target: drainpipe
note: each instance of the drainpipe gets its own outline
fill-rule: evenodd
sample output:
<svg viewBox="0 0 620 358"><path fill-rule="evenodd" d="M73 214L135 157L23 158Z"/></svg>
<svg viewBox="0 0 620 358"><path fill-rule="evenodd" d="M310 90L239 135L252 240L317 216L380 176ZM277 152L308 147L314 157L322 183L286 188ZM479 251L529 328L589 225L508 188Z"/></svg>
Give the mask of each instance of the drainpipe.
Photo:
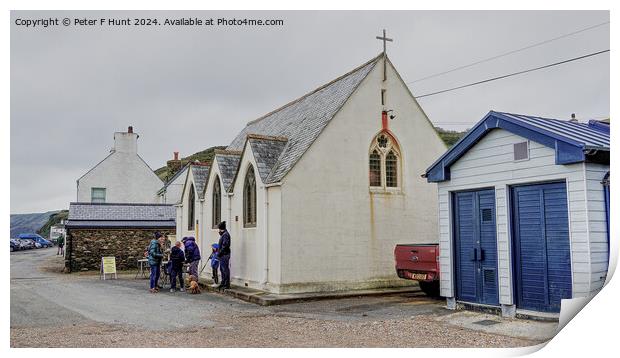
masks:
<svg viewBox="0 0 620 358"><path fill-rule="evenodd" d="M269 233L269 224L268 217L269 210L268 187L264 185L264 277L261 283L262 287L266 285L268 281L269 267L268 243Z"/></svg>

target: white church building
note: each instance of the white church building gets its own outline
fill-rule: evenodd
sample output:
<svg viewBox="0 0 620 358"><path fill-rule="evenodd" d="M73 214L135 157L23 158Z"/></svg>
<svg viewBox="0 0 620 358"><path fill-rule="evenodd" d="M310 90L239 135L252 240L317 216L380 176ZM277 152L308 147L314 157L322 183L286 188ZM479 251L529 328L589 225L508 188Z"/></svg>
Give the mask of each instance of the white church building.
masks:
<svg viewBox="0 0 620 358"><path fill-rule="evenodd" d="M425 169L447 149L424 112L388 58L382 54L334 80L247 124L225 150L217 152L211 166L191 166L187 172L182 198L177 210L177 237L195 235L206 260L209 246L218 240L217 223L225 219L232 238L231 273L233 284L279 293L348 290L402 285L409 283L398 278L394 271L393 250L397 243L425 243L438 241L437 188L421 177Z"/></svg>

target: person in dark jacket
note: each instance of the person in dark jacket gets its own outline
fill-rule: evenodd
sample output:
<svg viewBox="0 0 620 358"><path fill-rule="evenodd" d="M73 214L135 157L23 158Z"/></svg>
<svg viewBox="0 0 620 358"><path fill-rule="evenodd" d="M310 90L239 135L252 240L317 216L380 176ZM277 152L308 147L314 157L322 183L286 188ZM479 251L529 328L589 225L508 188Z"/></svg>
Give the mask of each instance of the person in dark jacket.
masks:
<svg viewBox="0 0 620 358"><path fill-rule="evenodd" d="M177 241L171 249L170 253L171 271L170 275L171 277L171 287L170 292L176 292L176 280L178 276L180 290L181 292L185 291L184 287L183 276L183 265L185 261L185 256L183 251L181 248L181 242Z"/></svg>
<svg viewBox="0 0 620 358"><path fill-rule="evenodd" d="M151 240L148 250L148 262L150 266L150 292L154 293L158 292L158 288L157 284L160 276L161 262L163 258L163 254L161 249L163 238L159 232L155 232L155 239Z"/></svg>
<svg viewBox="0 0 620 358"><path fill-rule="evenodd" d="M215 244L212 244L212 252L210 256L209 255L209 260L211 260L212 276L214 283L216 286L219 282L218 267L219 269L219 259L217 255L218 253L219 246L217 243L213 243Z"/></svg>
<svg viewBox="0 0 620 358"><path fill-rule="evenodd" d="M195 237L184 237L182 240L185 247L185 261L190 264L189 271L190 275L192 275L198 278L198 265L201 258L199 249L195 241Z"/></svg>
<svg viewBox="0 0 620 358"><path fill-rule="evenodd" d="M230 289L230 272L229 263L231 252L230 248L231 240L230 235L226 229L226 222L222 221L218 226L218 231L220 235L218 246L219 247L218 254L220 270L222 278L219 286L217 287L220 289Z"/></svg>

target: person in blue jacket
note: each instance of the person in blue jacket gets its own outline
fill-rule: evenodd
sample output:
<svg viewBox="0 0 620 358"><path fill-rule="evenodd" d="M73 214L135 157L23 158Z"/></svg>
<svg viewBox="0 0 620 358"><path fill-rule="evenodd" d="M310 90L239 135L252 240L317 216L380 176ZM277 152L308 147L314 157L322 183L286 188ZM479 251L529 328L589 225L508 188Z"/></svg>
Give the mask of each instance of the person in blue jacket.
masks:
<svg viewBox="0 0 620 358"><path fill-rule="evenodd" d="M192 275L198 279L198 265L201 258L199 249L195 241L195 237L183 237L182 241L185 247L185 261L190 264L189 271L190 275Z"/></svg>
<svg viewBox="0 0 620 358"><path fill-rule="evenodd" d="M218 244L218 255L219 260L220 270L222 277L220 285L217 287L220 289L230 289L230 270L229 263L231 252L230 248L231 240L230 235L226 229L226 222L222 221L218 226L218 230L220 237Z"/></svg>
<svg viewBox="0 0 620 358"><path fill-rule="evenodd" d="M177 241L171 249L170 254L171 270L170 274L171 278L171 287L170 292L176 292L176 280L178 276L180 290L181 292L185 291L184 287L183 276L183 265L185 261L185 256L183 251L181 248L181 242Z"/></svg>
<svg viewBox="0 0 620 358"><path fill-rule="evenodd" d="M163 254L161 249L163 242L163 236L159 232L155 232L155 237L150 243L148 249L148 262L150 266L150 293L157 293L159 290L157 285L159 280L160 276L161 263L163 258Z"/></svg>
<svg viewBox="0 0 620 358"><path fill-rule="evenodd" d="M210 256L209 255L209 260L211 260L212 276L215 285L216 283L216 286L219 282L218 267L219 269L219 259L217 255L218 253L219 246L217 243L213 243L215 244L212 244L212 252Z"/></svg>

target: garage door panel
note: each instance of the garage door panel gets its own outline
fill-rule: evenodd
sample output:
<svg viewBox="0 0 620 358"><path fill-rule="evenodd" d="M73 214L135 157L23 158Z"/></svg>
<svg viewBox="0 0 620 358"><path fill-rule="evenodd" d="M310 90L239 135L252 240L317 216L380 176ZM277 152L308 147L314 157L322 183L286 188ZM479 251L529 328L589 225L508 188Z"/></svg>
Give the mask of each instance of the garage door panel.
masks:
<svg viewBox="0 0 620 358"><path fill-rule="evenodd" d="M571 298L572 292L570 261L570 252L568 224L568 211L566 189L565 183L553 183L522 186L512 188L512 205L515 266L516 274L517 306L521 308L543 311L555 312L559 311L561 298Z"/></svg>

